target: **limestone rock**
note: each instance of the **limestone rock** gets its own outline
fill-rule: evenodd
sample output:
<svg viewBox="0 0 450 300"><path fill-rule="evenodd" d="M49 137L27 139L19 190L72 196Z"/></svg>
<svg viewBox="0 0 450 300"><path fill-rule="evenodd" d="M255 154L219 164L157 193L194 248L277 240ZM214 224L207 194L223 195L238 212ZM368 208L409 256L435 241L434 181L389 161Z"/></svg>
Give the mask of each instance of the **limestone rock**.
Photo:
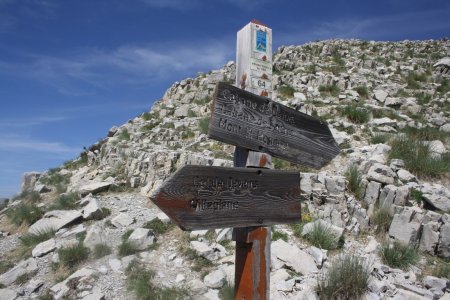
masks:
<svg viewBox="0 0 450 300"><path fill-rule="evenodd" d="M111 219L111 223L117 228L126 227L130 225L134 222L133 220L128 214L124 213L121 213L115 217Z"/></svg>
<svg viewBox="0 0 450 300"><path fill-rule="evenodd" d="M429 289L433 288L434 289L443 291L445 290L447 286L448 280L443 278L439 278L432 276L425 276L423 280L424 285Z"/></svg>
<svg viewBox="0 0 450 300"><path fill-rule="evenodd" d="M50 211L44 214L43 218L39 220L30 226L28 231L32 234L38 234L49 230L53 230L57 231L57 230L70 224L78 219L82 217L81 212L74 210L53 210L55 211Z"/></svg>
<svg viewBox="0 0 450 300"><path fill-rule="evenodd" d="M87 267L80 269L75 272L62 282L56 284L50 288L50 290L56 300L63 299L68 293L71 289L76 288L74 289L80 288L93 279L93 278L98 272L92 268ZM75 287L69 283L74 281L78 283Z"/></svg>
<svg viewBox="0 0 450 300"><path fill-rule="evenodd" d="M439 256L447 258L450 258L450 223L446 223L441 226L440 231L440 238L437 251Z"/></svg>
<svg viewBox="0 0 450 300"><path fill-rule="evenodd" d="M280 239L271 243L271 261L278 260L296 272L304 275L308 275L312 273L317 273L318 269L315 262L313 257L304 251L299 249L297 246L289 244ZM275 261L274 265L278 264Z"/></svg>
<svg viewBox="0 0 450 300"><path fill-rule="evenodd" d="M56 249L56 244L55 239L52 238L48 240L40 243L32 250L32 256L35 257L39 257L51 252Z"/></svg>
<svg viewBox="0 0 450 300"><path fill-rule="evenodd" d="M79 190L80 194L83 196L90 194L96 194L103 191L108 190L108 188L113 184L110 182L93 182L86 185L81 186Z"/></svg>
<svg viewBox="0 0 450 300"><path fill-rule="evenodd" d="M387 92L383 90L378 89L374 91L374 98L378 101L382 103L384 103L385 100L388 95L388 93Z"/></svg>
<svg viewBox="0 0 450 300"><path fill-rule="evenodd" d="M445 212L450 211L450 198L449 198L444 195L434 194L423 194L422 197L424 201L425 201L433 207L440 210Z"/></svg>
<svg viewBox="0 0 450 300"><path fill-rule="evenodd" d="M83 209L83 219L86 220L94 219L97 220L102 219L103 215L102 210L98 203L98 201L94 198L90 198L88 203Z"/></svg>
<svg viewBox="0 0 450 300"><path fill-rule="evenodd" d="M396 173L389 167L388 166L377 163L375 163L369 170L367 174L367 179L375 181L386 184L393 184L396 176Z"/></svg>
<svg viewBox="0 0 450 300"><path fill-rule="evenodd" d="M419 249L424 252L434 255L435 253L436 246L438 245L439 239L439 234L438 230L440 225L436 222L430 222L428 223L423 225L422 228L422 232L420 241L419 245Z"/></svg>
<svg viewBox="0 0 450 300"><path fill-rule="evenodd" d="M18 294L15 290L7 288L1 288L0 291L0 300L13 300L17 299L18 295Z"/></svg>
<svg viewBox="0 0 450 300"><path fill-rule="evenodd" d="M33 189L33 188L40 177L41 175L41 173L37 172L27 172L22 175L22 187L21 185L22 191L30 190Z"/></svg>
<svg viewBox="0 0 450 300"><path fill-rule="evenodd" d="M369 181L369 183L367 185L364 197L364 202L367 204L375 204L378 199L381 186L381 183L374 181Z"/></svg>
<svg viewBox="0 0 450 300"><path fill-rule="evenodd" d="M389 235L395 239L405 244L415 245L416 244L420 228L420 223L413 221L413 218L415 213L413 209L404 207L406 208L400 213L395 214L393 220L389 229Z"/></svg>
<svg viewBox="0 0 450 300"><path fill-rule="evenodd" d="M197 241L191 241L190 244L190 248L194 250L196 252L201 256L209 260L213 261L217 259L217 255L215 254L214 249L210 247L205 243Z"/></svg>
<svg viewBox="0 0 450 300"><path fill-rule="evenodd" d="M36 260L33 258L29 258L29 259L22 261L17 265L11 269L1 275L0 276L0 284L5 285L3 286L8 286L15 282L17 278L23 275L35 272L38 270L38 266Z"/></svg>
<svg viewBox="0 0 450 300"><path fill-rule="evenodd" d="M98 244L106 244L106 238L104 235L104 231L102 227L98 224L93 224L87 231L86 236L83 243L84 245L85 246L92 250L94 250L95 246Z"/></svg>
<svg viewBox="0 0 450 300"><path fill-rule="evenodd" d="M218 288L222 287L225 282L225 275L223 271L219 269L212 272L205 276L204 281L204 282L207 287L214 288Z"/></svg>
<svg viewBox="0 0 450 300"><path fill-rule="evenodd" d="M148 229L144 228L136 228L128 238L128 242L132 244L139 250L144 250L154 243L155 237L152 232Z"/></svg>

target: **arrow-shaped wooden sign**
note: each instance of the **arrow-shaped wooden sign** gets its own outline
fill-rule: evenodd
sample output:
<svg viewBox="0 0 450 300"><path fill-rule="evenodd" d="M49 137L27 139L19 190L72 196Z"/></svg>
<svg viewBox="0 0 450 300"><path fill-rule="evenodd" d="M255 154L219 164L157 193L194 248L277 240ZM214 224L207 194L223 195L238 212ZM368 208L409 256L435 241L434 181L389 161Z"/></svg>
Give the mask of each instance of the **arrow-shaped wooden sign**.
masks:
<svg viewBox="0 0 450 300"><path fill-rule="evenodd" d="M212 110L212 116L209 126L209 137L213 139L245 148L266 153L293 162L316 168L319 168L326 164L338 154L340 150L325 122L285 106L271 100L224 83L217 83Z"/></svg>
<svg viewBox="0 0 450 300"><path fill-rule="evenodd" d="M160 189L150 199L163 211L183 230L190 230L229 227L242 227L267 225L296 222L300 221L300 176L298 172L291 172L261 169L212 167L187 165L175 173L170 179L166 180Z"/></svg>

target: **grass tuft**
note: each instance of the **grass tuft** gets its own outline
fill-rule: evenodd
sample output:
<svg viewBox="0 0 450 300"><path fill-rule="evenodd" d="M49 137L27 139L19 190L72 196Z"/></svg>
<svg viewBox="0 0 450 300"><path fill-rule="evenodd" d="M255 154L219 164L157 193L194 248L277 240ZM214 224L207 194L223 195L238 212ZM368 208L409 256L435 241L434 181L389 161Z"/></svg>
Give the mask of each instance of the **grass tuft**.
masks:
<svg viewBox="0 0 450 300"><path fill-rule="evenodd" d="M167 223L167 224L163 222L158 218L156 218L152 220L146 223L145 223L143 227L151 230L156 234L163 234L168 231L175 227L176 226L172 223Z"/></svg>
<svg viewBox="0 0 450 300"><path fill-rule="evenodd" d="M26 234L20 237L19 238L22 244L26 247L33 247L38 244L42 242L46 241L50 239L54 236L55 232L54 230L50 229L49 230L45 230L34 234Z"/></svg>
<svg viewBox="0 0 450 300"><path fill-rule="evenodd" d="M295 90L292 86L288 85L283 85L278 88L278 93L279 93L281 97L287 98L295 96L294 95Z"/></svg>
<svg viewBox="0 0 450 300"><path fill-rule="evenodd" d="M8 209L6 213L11 222L18 226L24 224L31 225L42 217L44 213L39 207L34 204L21 203L13 208Z"/></svg>
<svg viewBox="0 0 450 300"><path fill-rule="evenodd" d="M77 193L72 192L72 193L63 194L59 196L56 202L51 206L50 206L49 210L69 210L78 208L78 204L79 196Z"/></svg>
<svg viewBox="0 0 450 300"><path fill-rule="evenodd" d="M378 234L383 234L387 232L392 222L393 217L389 209L384 208L380 208L375 211L373 218L374 225L378 226L377 227L375 232Z"/></svg>
<svg viewBox="0 0 450 300"><path fill-rule="evenodd" d="M101 244L98 244L94 245L93 254L96 259L97 257L97 259L105 256L111 254L111 249L108 245L100 243Z"/></svg>
<svg viewBox="0 0 450 300"><path fill-rule="evenodd" d="M130 229L122 235L122 242L119 246L118 251L118 255L121 257L131 255L136 253L139 252L139 251L136 246L128 241L129 236L132 234L133 230Z"/></svg>
<svg viewBox="0 0 450 300"><path fill-rule="evenodd" d="M155 271L144 269L139 261L133 260L127 268L125 272L127 276L127 288L134 293L137 299L142 300L164 300L169 299L173 300L186 299L191 299L188 295L188 290L184 288L176 287L166 287L158 286L154 284L153 279L155 275Z"/></svg>
<svg viewBox="0 0 450 300"><path fill-rule="evenodd" d="M348 190L354 194L358 199L361 199L363 195L362 180L362 178L358 170L356 165L351 165L345 174L348 182Z"/></svg>
<svg viewBox="0 0 450 300"><path fill-rule="evenodd" d="M274 230L272 232L272 241L275 241L281 239L286 242L288 241L288 235L285 233L280 231Z"/></svg>
<svg viewBox="0 0 450 300"><path fill-rule="evenodd" d="M83 242L79 242L76 244L72 245L62 248L59 249L58 252L60 260L60 264L71 269L72 269L77 266L83 262L88 259L89 253L89 249L84 246Z"/></svg>
<svg viewBox="0 0 450 300"><path fill-rule="evenodd" d="M354 104L352 105L348 105L344 107L341 111L342 116L344 116L354 123L359 124L367 123L369 119L370 115L368 111L362 107Z"/></svg>
<svg viewBox="0 0 450 300"><path fill-rule="evenodd" d="M391 136L390 134L382 133L375 133L370 139L370 143L373 144L385 144L389 141Z"/></svg>
<svg viewBox="0 0 450 300"><path fill-rule="evenodd" d="M200 119L198 123L198 128L201 133L206 134L208 133L209 124L210 120L210 117L205 117L201 119Z"/></svg>
<svg viewBox="0 0 450 300"><path fill-rule="evenodd" d="M337 248L338 244L338 238L335 236L330 228L323 225L319 222L318 222L313 225L312 230L305 237L311 244L319 248L328 250Z"/></svg>
<svg viewBox="0 0 450 300"><path fill-rule="evenodd" d="M359 86L355 88L355 90L359 95L362 99L368 99L369 95L368 90L366 86Z"/></svg>
<svg viewBox="0 0 450 300"><path fill-rule="evenodd" d="M419 255L416 249L408 245L404 245L397 241L396 241L391 245L387 244L383 245L380 251L380 255L384 263L385 263L391 267L397 268L406 269L415 264L419 260Z"/></svg>
<svg viewBox="0 0 450 300"><path fill-rule="evenodd" d="M231 285L227 280L224 285L220 288L219 293L219 295L220 299L227 300L234 300L235 298L234 291L234 287L235 286Z"/></svg>
<svg viewBox="0 0 450 300"><path fill-rule="evenodd" d="M341 255L332 262L331 266L327 272L321 275L318 281L317 291L319 294L320 299L324 299L328 300L335 299L361 299L368 289L370 277L371 269L368 263L361 257L354 255Z"/></svg>
<svg viewBox="0 0 450 300"><path fill-rule="evenodd" d="M339 95L340 91L339 87L335 84L331 84L333 85L323 85L319 86L319 91L323 97L325 95L330 95L336 97Z"/></svg>

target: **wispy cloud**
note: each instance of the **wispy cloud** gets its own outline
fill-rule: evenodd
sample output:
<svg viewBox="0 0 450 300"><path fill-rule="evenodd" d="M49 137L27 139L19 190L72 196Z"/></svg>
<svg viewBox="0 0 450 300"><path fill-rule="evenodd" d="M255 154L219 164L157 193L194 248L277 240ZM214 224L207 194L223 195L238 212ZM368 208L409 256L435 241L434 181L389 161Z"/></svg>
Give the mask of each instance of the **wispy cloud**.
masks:
<svg viewBox="0 0 450 300"><path fill-rule="evenodd" d="M450 32L450 24L448 21L450 18L450 10L429 10L377 16L369 18L353 18L339 19L313 24L306 27L299 24L292 24L292 29L278 37L282 44L296 44L314 40L319 40L335 38L356 38L380 40L396 40L409 39L411 34L418 34L423 33L424 37L428 32L437 31L444 31ZM302 27L306 29L300 30L296 29Z"/></svg>
<svg viewBox="0 0 450 300"><path fill-rule="evenodd" d="M190 1L184 0L139 0L143 3L151 7L160 8L165 8L179 10L183 11L193 9L201 9L205 5L214 5L214 3L220 3L227 4L248 10L259 8L266 3L270 2L272 0L188 0Z"/></svg>
<svg viewBox="0 0 450 300"><path fill-rule="evenodd" d="M118 83L132 85L144 85L166 78L175 72L182 73L202 71L220 67L232 56L234 51L230 43L223 41L204 41L196 43L188 44L182 42L175 42L157 46L149 45L127 45L111 50L87 49L80 50L81 53L74 54L64 57L45 56L33 54L23 58L29 63L19 63L0 61L0 73L30 77L35 80L53 87L61 93L67 95L81 95L89 93L93 89L97 88L106 89Z"/></svg>
<svg viewBox="0 0 450 300"><path fill-rule="evenodd" d="M17 118L10 120L4 120L0 121L0 128L4 129L7 128L18 128L25 127L42 125L48 123L58 122L67 120L68 118L69 117L59 116L44 116L40 117L34 117L23 119L17 119Z"/></svg>
<svg viewBox="0 0 450 300"><path fill-rule="evenodd" d="M80 152L80 148L70 147L59 142L50 142L32 139L31 138L15 136L0 136L2 142L0 145L0 150L8 152L19 151L35 151L56 154L74 154Z"/></svg>

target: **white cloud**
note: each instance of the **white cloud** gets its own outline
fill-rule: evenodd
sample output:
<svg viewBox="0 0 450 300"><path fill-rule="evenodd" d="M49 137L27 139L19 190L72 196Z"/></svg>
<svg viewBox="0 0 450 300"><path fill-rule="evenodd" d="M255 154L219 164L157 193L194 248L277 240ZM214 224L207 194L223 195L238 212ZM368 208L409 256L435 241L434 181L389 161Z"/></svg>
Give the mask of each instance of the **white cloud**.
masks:
<svg viewBox="0 0 450 300"><path fill-rule="evenodd" d="M1 136L2 143L0 143L0 150L8 152L23 151L33 151L49 153L58 154L75 154L81 151L81 149L67 146L61 143L57 142L49 142L31 139L26 137L10 136Z"/></svg>
<svg viewBox="0 0 450 300"><path fill-rule="evenodd" d="M193 73L221 67L235 53L231 43L212 41L204 41L196 43L174 42L156 46L150 45L127 45L112 50L84 49L82 53L74 54L64 57L57 57L34 55L26 57L30 62L25 64L12 63L5 61L0 61L0 72L22 76L29 77L42 83L50 85L64 95L81 95L90 93L93 88L99 88L106 89L117 84L146 85L156 80L161 80L167 78L175 73L182 73L184 77L188 73Z"/></svg>
<svg viewBox="0 0 450 300"><path fill-rule="evenodd" d="M356 38L380 40L381 39L388 40L409 39L411 34L418 34L423 33L425 36L428 32L437 31L450 32L450 24L448 20L450 17L450 11L438 10L428 10L430 11L407 12L398 14L382 15L369 18L355 18L337 19L310 25L306 27L301 24L291 24L292 29L288 33L278 35L278 41L284 44L298 44L310 41L337 38ZM300 30L297 28L305 28Z"/></svg>
<svg viewBox="0 0 450 300"><path fill-rule="evenodd" d="M69 118L62 116L42 116L40 117L34 117L23 119L18 119L16 118L12 120L6 120L0 121L0 128L4 129L5 128L9 128L14 127L16 128L33 126L42 125L48 123L58 122L67 120Z"/></svg>

